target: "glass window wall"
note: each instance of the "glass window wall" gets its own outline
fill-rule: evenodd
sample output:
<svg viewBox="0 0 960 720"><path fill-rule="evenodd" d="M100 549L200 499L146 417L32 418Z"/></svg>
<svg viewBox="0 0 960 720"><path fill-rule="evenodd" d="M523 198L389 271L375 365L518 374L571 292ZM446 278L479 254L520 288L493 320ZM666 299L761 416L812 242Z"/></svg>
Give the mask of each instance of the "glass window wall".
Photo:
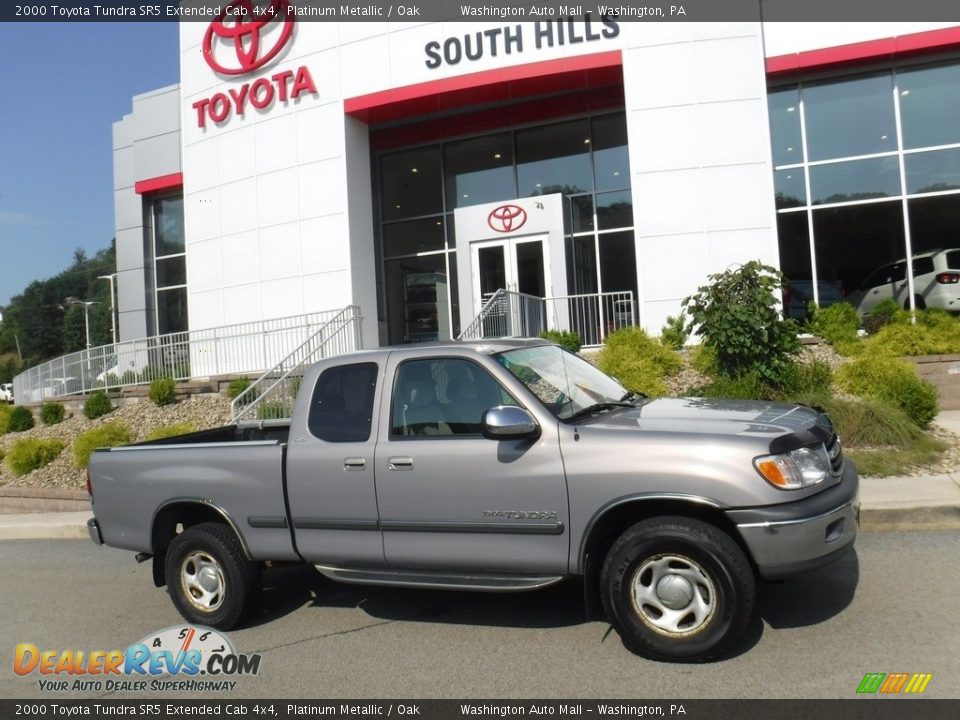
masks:
<svg viewBox="0 0 960 720"><path fill-rule="evenodd" d="M789 282L784 305L789 316L803 318L807 303L816 297L822 307L845 299L866 316L882 299L892 299L904 307L938 306L935 281L927 282L939 266L947 267L960 243L960 62L895 68L865 76L798 84L771 90L768 94L781 267ZM913 280L914 296L908 291Z"/></svg>
<svg viewBox="0 0 960 720"><path fill-rule="evenodd" d="M568 197L568 282L570 294L631 290L636 300L637 279L633 235L633 215L625 115L622 111L416 148L381 154L377 161L380 204L380 247L383 260L382 273L389 343L401 343L447 339L460 334L453 211L459 207L559 192ZM543 259L523 254L538 250L532 244L517 255L520 279L539 277L533 267ZM526 285L547 292L543 281Z"/></svg>

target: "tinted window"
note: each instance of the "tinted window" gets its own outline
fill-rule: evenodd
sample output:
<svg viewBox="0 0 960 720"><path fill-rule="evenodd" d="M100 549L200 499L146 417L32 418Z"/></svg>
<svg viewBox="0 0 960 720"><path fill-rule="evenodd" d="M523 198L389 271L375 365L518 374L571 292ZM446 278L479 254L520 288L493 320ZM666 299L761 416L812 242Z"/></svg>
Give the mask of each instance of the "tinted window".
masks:
<svg viewBox="0 0 960 720"><path fill-rule="evenodd" d="M934 271L933 257L925 257L923 258L915 258L913 262L913 274L916 276L931 273Z"/></svg>
<svg viewBox="0 0 960 720"><path fill-rule="evenodd" d="M819 160L883 152L896 150L896 135L891 75L887 73L883 75L805 87L803 91L809 160Z"/></svg>
<svg viewBox="0 0 960 720"><path fill-rule="evenodd" d="M786 90L768 93L768 100L772 147L774 164L778 166L803 162L798 88L794 87Z"/></svg>
<svg viewBox="0 0 960 720"><path fill-rule="evenodd" d="M374 363L359 363L330 368L324 371L318 380L313 393L308 419L308 428L315 437L328 442L363 442L369 439L378 365Z"/></svg>
<svg viewBox="0 0 960 720"><path fill-rule="evenodd" d="M960 66L954 65L898 73L897 80L903 130L904 145L908 148L949 144L960 142L960 124L957 120L960 115Z"/></svg>
<svg viewBox="0 0 960 720"><path fill-rule="evenodd" d="M486 410L497 405L517 405L515 399L501 387L497 381L479 366L470 361L452 358L435 359L404 362L398 370L393 399L391 437L430 436L480 435L482 431L482 419Z"/></svg>

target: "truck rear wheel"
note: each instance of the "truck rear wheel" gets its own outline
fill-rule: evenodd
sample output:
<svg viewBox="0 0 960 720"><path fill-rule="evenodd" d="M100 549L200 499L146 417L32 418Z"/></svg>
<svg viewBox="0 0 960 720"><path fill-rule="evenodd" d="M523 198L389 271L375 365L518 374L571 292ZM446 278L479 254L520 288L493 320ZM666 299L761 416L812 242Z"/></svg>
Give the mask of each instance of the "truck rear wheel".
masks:
<svg viewBox="0 0 960 720"><path fill-rule="evenodd" d="M187 621L224 630L232 629L250 610L255 603L261 584L259 565L247 559L235 534L227 525L208 521L188 528L174 538L167 550L165 570L168 588L175 607Z"/></svg>
<svg viewBox="0 0 960 720"><path fill-rule="evenodd" d="M673 661L703 661L721 655L745 629L753 614L755 601L755 581L751 567L740 547L726 534L712 525L685 517L665 517L641 521L625 531L610 549L601 572L601 594L607 615L629 650L650 658Z"/></svg>

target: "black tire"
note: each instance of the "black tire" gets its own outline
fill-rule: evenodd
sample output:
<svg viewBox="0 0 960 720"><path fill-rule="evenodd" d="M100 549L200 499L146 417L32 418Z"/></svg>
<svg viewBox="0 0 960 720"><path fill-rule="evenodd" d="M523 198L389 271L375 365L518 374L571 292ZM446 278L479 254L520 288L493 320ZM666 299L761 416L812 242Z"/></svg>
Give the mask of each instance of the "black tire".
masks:
<svg viewBox="0 0 960 720"><path fill-rule="evenodd" d="M601 595L607 616L619 633L625 646L634 653L653 659L684 662L703 661L722 655L745 630L753 615L755 603L755 578L751 567L741 548L724 532L710 524L684 517L662 517L639 522L625 531L609 550L601 572Z"/></svg>
<svg viewBox="0 0 960 720"><path fill-rule="evenodd" d="M190 527L175 537L167 549L165 571L168 589L175 606L182 616L191 623L208 626L221 630L228 630L236 626L247 614L255 604L261 588L260 568L257 563L247 560L239 541L232 529L221 523L207 522Z"/></svg>
<svg viewBox="0 0 960 720"><path fill-rule="evenodd" d="M926 309L926 304L924 298L920 295L915 295L914 300L914 306L916 310L922 310ZM909 310L909 302L905 308L905 309Z"/></svg>

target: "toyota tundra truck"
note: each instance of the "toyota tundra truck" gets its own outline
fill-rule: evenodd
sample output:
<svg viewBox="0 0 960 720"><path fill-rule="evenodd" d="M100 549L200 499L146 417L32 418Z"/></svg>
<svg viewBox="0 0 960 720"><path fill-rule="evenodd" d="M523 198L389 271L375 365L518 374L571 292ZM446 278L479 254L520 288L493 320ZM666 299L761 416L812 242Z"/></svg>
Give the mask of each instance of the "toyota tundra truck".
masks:
<svg viewBox="0 0 960 720"><path fill-rule="evenodd" d="M705 660L725 653L744 630L754 612L756 584L823 567L852 549L859 522L858 476L826 414L810 407L764 402L705 399L650 399L631 392L581 358L542 340L494 340L379 349L326 358L304 372L290 420L237 425L92 453L88 477L94 512L88 528L93 542L135 551L139 560L152 559L154 584L167 587L177 610L190 622L226 630L239 624L257 600L264 563L307 563L329 579L345 583L500 592L535 590L575 577L603 610L630 650L648 657L677 661Z"/></svg>

